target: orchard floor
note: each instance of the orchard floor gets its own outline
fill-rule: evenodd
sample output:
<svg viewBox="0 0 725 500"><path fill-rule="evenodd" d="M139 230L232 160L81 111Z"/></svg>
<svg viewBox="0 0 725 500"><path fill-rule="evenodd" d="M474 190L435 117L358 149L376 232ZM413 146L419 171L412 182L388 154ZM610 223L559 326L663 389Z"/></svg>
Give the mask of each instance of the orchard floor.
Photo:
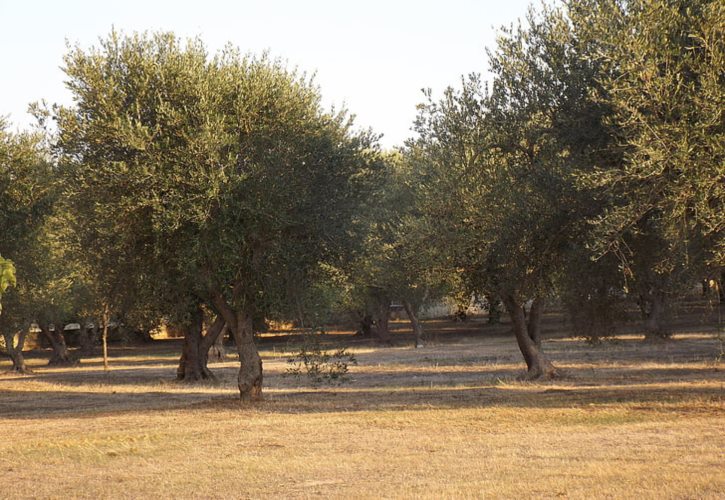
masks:
<svg viewBox="0 0 725 500"><path fill-rule="evenodd" d="M84 359L76 368L47 368L47 352L28 357L34 375L9 375L7 359L0 360L0 473L2 498L301 498L460 497L527 498L723 498L725 490L725 375L717 326L701 324L685 328L669 342L645 343L635 332L593 348L580 340L550 336L543 347L565 374L561 380L534 383L517 381L523 365L507 326L489 327L477 321L462 323L428 322L433 340L420 350L412 347L405 323L398 323L393 347L377 346L340 333L326 339L349 346L358 361L345 385L315 387L285 376L290 345L286 339L269 337L261 341L265 372L265 402L241 407L234 388L237 366L230 353L227 362L210 365L221 381L216 385L183 385L173 381L179 349L178 341L158 341L148 346L111 349L111 372L104 373L99 358ZM549 320L549 330L556 330L556 320Z"/></svg>

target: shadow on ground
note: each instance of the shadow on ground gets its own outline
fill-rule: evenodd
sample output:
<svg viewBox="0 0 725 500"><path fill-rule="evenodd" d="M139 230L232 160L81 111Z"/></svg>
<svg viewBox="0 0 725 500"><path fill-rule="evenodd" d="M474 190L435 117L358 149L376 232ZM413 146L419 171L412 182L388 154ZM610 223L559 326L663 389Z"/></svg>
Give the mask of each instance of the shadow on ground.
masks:
<svg viewBox="0 0 725 500"><path fill-rule="evenodd" d="M298 413L468 408L493 406L519 408L585 408L612 405L667 405L685 401L700 403L704 412L725 401L725 372L715 360L722 345L712 334L688 334L667 342L646 343L636 338L624 338L594 347L577 340L554 338L545 342L545 349L566 374L560 380L532 383L516 381L523 367L513 339L500 335L500 328L492 335L442 335L423 349L413 349L409 344L386 348L367 343L355 343L359 365L351 368L351 382L338 387L311 387L301 380L283 376L287 367L286 358L279 353L287 344L262 343L261 349L265 362L266 401L253 405L253 410L280 413ZM227 363L210 366L219 379L215 384L181 384L173 381L178 354L175 343L158 343L136 348L114 349L111 373L104 372L98 358L87 361L75 368L53 369L38 365L34 374L25 376L0 373L0 419L85 417L143 411L161 411L186 408L195 411L240 408L235 385L238 365L230 354ZM30 357L36 364L41 359Z"/></svg>

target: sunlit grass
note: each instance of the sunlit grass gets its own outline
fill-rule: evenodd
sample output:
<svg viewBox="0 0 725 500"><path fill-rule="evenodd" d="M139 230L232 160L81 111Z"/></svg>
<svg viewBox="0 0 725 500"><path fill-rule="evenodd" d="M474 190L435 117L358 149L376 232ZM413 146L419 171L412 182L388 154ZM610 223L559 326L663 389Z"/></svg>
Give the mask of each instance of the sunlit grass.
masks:
<svg viewBox="0 0 725 500"><path fill-rule="evenodd" d="M252 406L240 406L235 387L237 364L231 354L224 363L210 365L220 381L216 384L178 384L173 379L178 353L164 342L145 349L114 349L110 373L105 373L97 357L72 368L48 368L43 359L31 358L32 377L0 373L0 424L6 432L0 443L0 474L14 488L3 491L3 497L67 498L276 497L569 497L718 498L725 489L725 374L716 359L719 344L712 334L693 333L662 344L644 344L635 336L593 348L580 341L552 340L545 345L566 375L563 379L538 383L517 380L522 367L513 340L507 337L476 336L431 343L421 350L402 343L390 349L355 343L351 348L360 364L351 368L352 382L341 386L319 387L283 375L294 344L264 345L266 401Z"/></svg>

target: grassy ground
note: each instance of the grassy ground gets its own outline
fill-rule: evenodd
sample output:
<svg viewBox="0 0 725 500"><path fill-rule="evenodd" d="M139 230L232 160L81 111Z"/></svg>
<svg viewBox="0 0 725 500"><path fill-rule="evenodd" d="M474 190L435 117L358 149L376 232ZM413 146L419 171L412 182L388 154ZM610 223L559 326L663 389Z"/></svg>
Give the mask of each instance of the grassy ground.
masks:
<svg viewBox="0 0 725 500"><path fill-rule="evenodd" d="M567 375L561 380L538 383L517 382L523 364L506 326L486 329L480 323L436 323L429 323L435 340L423 349L413 349L401 333L396 347L376 347L363 342L349 342L360 364L351 368L352 381L342 386L316 388L282 375L287 367L284 340L262 342L267 400L254 406L241 407L236 399L235 380L237 364L232 360L211 367L220 378L219 385L178 385L173 379L179 344L165 341L143 348L112 349L112 372L104 374L99 359L84 360L79 367L58 369L45 367L45 358L31 357L34 376L0 375L0 477L4 478L0 498L139 497L421 497L722 498L725 487L725 372L717 357L722 347L713 328L695 327L666 343L644 343L634 334L593 348L578 340L550 337L544 348ZM0 373L10 365L3 359Z"/></svg>

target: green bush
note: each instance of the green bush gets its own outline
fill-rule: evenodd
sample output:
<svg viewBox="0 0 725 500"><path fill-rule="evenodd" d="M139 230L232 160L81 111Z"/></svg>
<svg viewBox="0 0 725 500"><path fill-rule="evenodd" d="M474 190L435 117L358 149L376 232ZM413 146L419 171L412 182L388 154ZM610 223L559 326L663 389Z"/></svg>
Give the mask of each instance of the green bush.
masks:
<svg viewBox="0 0 725 500"><path fill-rule="evenodd" d="M331 384L348 382L349 365L357 365L357 361L353 354L347 352L346 348L341 348L331 352L322 349L318 334L306 334L303 342L294 356L290 357L287 361L290 365L284 375L294 377L298 379L304 375L315 385L324 383Z"/></svg>

